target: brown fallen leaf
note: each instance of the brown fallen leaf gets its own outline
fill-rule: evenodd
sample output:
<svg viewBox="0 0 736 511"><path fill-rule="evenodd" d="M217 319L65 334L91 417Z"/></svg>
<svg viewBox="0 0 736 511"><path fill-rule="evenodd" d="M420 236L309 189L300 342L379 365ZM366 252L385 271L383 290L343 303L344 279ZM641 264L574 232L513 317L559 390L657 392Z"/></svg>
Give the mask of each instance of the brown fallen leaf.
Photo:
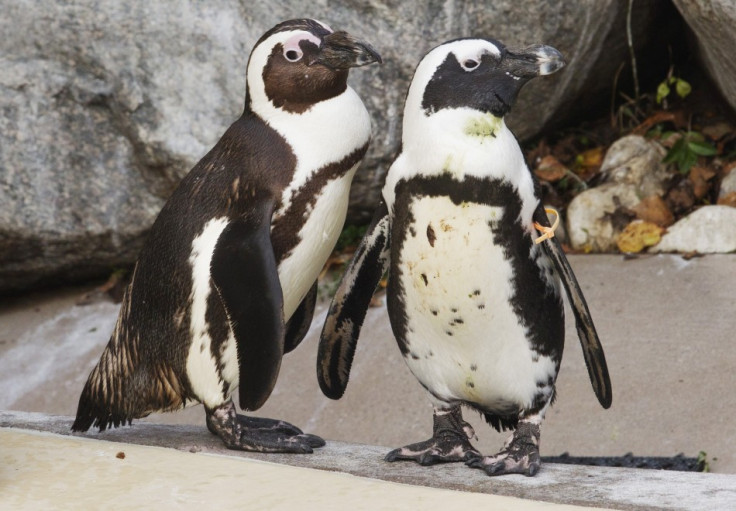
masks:
<svg viewBox="0 0 736 511"><path fill-rule="evenodd" d="M726 176L735 169L736 169L736 160L730 162L728 162L723 165L721 171L721 176L722 178Z"/></svg>
<svg viewBox="0 0 736 511"><path fill-rule="evenodd" d="M655 224L661 227L667 227L673 224L675 220L674 216L663 199L658 195L655 194L644 198L639 204L632 208L638 219Z"/></svg>
<svg viewBox="0 0 736 511"><path fill-rule="evenodd" d="M577 163L581 166L587 169L597 168L601 166L603 158L605 152L604 147L600 146L585 151L581 153L577 159Z"/></svg>
<svg viewBox="0 0 736 511"><path fill-rule="evenodd" d="M730 124L724 121L722 121L711 125L703 127L700 132L712 140L716 141L721 139L726 135L731 133L734 131L734 127Z"/></svg>
<svg viewBox="0 0 736 511"><path fill-rule="evenodd" d="M636 220L627 225L626 227L617 238L617 245L620 251L624 253L637 253L650 246L656 245L660 240L664 229L650 222L646 222L641 220Z"/></svg>
<svg viewBox="0 0 736 511"><path fill-rule="evenodd" d="M693 184L693 192L696 199L701 199L707 195L711 187L710 180L717 175L715 171L706 167L696 166L691 168L688 178Z"/></svg>
<svg viewBox="0 0 736 511"><path fill-rule="evenodd" d="M547 155L541 159L534 172L536 176L545 181L552 182L557 182L565 176L569 170L553 155Z"/></svg>
<svg viewBox="0 0 736 511"><path fill-rule="evenodd" d="M724 205L734 207L736 207L736 192L731 192L717 199L717 205Z"/></svg>
<svg viewBox="0 0 736 511"><path fill-rule="evenodd" d="M687 121L685 114L681 109L677 111L656 111L632 131L633 134L643 135L651 128L657 124L665 122L672 122L677 128L686 127Z"/></svg>
<svg viewBox="0 0 736 511"><path fill-rule="evenodd" d="M115 303L121 303L129 281L128 276L128 272L124 271L114 271L105 283L98 287L84 294L77 299L76 305L81 306L88 305L102 301L111 299Z"/></svg>
<svg viewBox="0 0 736 511"><path fill-rule="evenodd" d="M576 155L575 162L573 170L575 174L585 181L588 181L592 178L599 172L605 152L604 147L596 147L582 152Z"/></svg>

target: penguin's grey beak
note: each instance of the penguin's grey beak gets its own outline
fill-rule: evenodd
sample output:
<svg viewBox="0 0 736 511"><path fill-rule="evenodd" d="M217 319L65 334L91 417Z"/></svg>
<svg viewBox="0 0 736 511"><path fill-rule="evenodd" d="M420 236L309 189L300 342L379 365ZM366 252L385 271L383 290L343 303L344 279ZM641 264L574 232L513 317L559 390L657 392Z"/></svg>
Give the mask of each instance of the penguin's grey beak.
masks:
<svg viewBox="0 0 736 511"><path fill-rule="evenodd" d="M317 56L311 63L319 63L333 69L347 69L353 67L359 67L376 62L382 63L381 57L378 53L371 45L352 36L343 30L329 34L323 38L323 43Z"/></svg>
<svg viewBox="0 0 736 511"><path fill-rule="evenodd" d="M509 73L519 78L526 79L530 79L536 76L552 74L562 68L565 64L564 58L560 52L553 47L542 45L535 45L523 50L517 51L509 50L505 58L506 70Z"/></svg>

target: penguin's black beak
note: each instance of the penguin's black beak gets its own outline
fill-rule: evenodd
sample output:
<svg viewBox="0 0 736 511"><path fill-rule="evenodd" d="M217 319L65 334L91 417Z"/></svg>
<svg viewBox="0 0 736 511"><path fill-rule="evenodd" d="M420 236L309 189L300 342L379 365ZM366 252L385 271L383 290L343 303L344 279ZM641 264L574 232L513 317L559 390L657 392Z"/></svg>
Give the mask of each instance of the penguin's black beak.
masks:
<svg viewBox="0 0 736 511"><path fill-rule="evenodd" d="M319 52L311 63L319 63L333 69L347 69L353 67L359 67L376 62L382 63L381 57L378 53L371 45L352 36L344 31L338 31L325 36Z"/></svg>
<svg viewBox="0 0 736 511"><path fill-rule="evenodd" d="M551 74L562 68L565 64L564 58L560 52L551 46L539 45L535 45L522 50L508 50L504 58L504 70L509 74L519 79L526 80L539 76Z"/></svg>
<svg viewBox="0 0 736 511"><path fill-rule="evenodd" d="M537 45L521 50L505 49L500 62L490 75L492 85L488 91L488 105L486 109L495 115L501 117L510 110L523 86L535 77L554 73L565 65L564 58L558 50L549 46Z"/></svg>

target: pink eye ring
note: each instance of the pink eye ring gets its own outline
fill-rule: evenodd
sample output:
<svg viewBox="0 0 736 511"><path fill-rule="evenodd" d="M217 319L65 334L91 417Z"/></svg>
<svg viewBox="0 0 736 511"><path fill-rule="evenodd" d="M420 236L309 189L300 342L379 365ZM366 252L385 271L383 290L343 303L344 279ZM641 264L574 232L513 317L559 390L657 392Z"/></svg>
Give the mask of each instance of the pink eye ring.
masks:
<svg viewBox="0 0 736 511"><path fill-rule="evenodd" d="M301 41L309 41L319 47L321 44L321 40L312 34L304 32L301 32L288 39L283 45L283 54L285 59L290 62L298 62L303 56L303 52L300 46Z"/></svg>

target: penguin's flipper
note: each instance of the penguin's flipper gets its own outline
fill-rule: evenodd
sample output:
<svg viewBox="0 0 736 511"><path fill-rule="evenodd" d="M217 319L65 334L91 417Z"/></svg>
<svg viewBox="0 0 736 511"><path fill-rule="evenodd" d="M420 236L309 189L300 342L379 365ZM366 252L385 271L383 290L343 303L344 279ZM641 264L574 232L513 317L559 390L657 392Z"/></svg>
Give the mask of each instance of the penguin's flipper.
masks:
<svg viewBox="0 0 736 511"><path fill-rule="evenodd" d="M612 402L612 388L604 352L597 333L584 296L566 256L557 238L553 237L541 243L547 255L552 261L566 291L575 319L578 333L589 375L594 391L601 405L606 409L610 407ZM549 228L550 224L543 206L540 204L534 215L534 221Z"/></svg>
<svg viewBox="0 0 736 511"><path fill-rule="evenodd" d="M273 201L263 199L255 208L252 214L231 220L219 237L211 261L211 276L227 312L236 342L239 371L239 395L241 408L248 410L257 410L271 394L279 372L284 349L285 327L283 317L283 297L270 236L270 227Z"/></svg>
<svg viewBox="0 0 736 511"><path fill-rule="evenodd" d="M284 349L284 353L289 353L299 345L308 332L312 321L316 303L318 286L316 280L313 285L292 316L286 324L286 329Z"/></svg>
<svg viewBox="0 0 736 511"><path fill-rule="evenodd" d="M322 392L331 399L338 399L342 396L347 385L359 334L373 295L388 265L389 259L389 214L385 203L381 201L365 234L341 280L327 315L320 339L317 362L318 381Z"/></svg>

